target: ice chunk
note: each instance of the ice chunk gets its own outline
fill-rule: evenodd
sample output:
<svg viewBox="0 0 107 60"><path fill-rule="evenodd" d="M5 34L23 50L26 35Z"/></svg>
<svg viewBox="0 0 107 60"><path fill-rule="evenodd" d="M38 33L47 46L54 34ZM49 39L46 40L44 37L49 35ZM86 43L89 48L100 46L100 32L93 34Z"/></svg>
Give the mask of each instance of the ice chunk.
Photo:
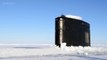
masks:
<svg viewBox="0 0 107 60"><path fill-rule="evenodd" d="M66 47L66 43L61 43L61 48L65 48Z"/></svg>

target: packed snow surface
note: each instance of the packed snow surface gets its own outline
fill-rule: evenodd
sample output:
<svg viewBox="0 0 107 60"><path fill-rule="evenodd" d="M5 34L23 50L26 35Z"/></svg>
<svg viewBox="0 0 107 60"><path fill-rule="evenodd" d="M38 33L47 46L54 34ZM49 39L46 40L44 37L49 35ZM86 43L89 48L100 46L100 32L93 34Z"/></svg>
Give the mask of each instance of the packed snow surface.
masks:
<svg viewBox="0 0 107 60"><path fill-rule="evenodd" d="M77 20L82 20L82 17L73 15L65 15L65 17L70 18L79 19Z"/></svg>
<svg viewBox="0 0 107 60"><path fill-rule="evenodd" d="M54 60L107 60L107 51L106 47L90 47L86 46L88 47L76 46L69 46L71 47L64 46L67 44L63 43L60 48L56 46L52 45L44 45L44 46L42 45L38 46L40 45L36 46L38 45L33 46L35 45L29 46L23 46L19 45L11 46L5 47L7 46L0 46L0 60L51 60L49 59Z"/></svg>

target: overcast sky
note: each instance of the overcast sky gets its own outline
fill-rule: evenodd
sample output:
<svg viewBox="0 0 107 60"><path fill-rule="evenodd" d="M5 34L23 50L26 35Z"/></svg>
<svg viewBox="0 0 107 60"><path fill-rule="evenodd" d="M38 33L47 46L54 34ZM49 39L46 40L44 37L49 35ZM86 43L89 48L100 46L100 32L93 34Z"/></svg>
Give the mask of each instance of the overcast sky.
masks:
<svg viewBox="0 0 107 60"><path fill-rule="evenodd" d="M60 14L69 15L74 15L81 16L83 19L85 21L89 23L90 23L91 31L91 43L107 43L107 0L0 0L0 44L40 44L54 44L55 34L55 19L56 17L62 15Z"/></svg>

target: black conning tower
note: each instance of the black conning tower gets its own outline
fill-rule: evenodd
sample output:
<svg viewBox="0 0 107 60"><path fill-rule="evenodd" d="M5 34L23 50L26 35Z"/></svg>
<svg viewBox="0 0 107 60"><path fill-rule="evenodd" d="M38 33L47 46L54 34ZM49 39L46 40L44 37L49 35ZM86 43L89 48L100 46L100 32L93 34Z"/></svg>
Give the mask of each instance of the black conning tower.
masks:
<svg viewBox="0 0 107 60"><path fill-rule="evenodd" d="M90 46L90 24L86 22L79 19L65 17L64 15L61 16L56 18L55 21L55 45L60 46L62 42L63 43L66 43L67 46Z"/></svg>

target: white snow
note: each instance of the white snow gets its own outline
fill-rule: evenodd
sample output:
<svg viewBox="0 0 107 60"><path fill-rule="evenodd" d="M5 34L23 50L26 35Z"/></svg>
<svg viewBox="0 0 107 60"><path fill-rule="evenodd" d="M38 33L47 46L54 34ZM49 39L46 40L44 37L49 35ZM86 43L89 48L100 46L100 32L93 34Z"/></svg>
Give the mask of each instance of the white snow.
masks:
<svg viewBox="0 0 107 60"><path fill-rule="evenodd" d="M106 60L107 58L107 51L106 47L92 47L86 46L88 47L76 46L75 47L73 46L68 47L67 48L66 43L62 43L64 44L61 44L61 48L60 48L56 46L48 45L50 46L45 45L47 46L43 45L45 46L41 45L43 46L36 46L36 45L32 47L30 46L29 48L27 44L27 46L20 46L14 47L16 46L12 47L0 47L0 60L51 60L49 59L54 60L98 60L96 59L102 60L100 59L104 60L104 59Z"/></svg>
<svg viewBox="0 0 107 60"><path fill-rule="evenodd" d="M65 15L65 17L70 18L79 19L77 20L82 20L82 17L73 15Z"/></svg>

